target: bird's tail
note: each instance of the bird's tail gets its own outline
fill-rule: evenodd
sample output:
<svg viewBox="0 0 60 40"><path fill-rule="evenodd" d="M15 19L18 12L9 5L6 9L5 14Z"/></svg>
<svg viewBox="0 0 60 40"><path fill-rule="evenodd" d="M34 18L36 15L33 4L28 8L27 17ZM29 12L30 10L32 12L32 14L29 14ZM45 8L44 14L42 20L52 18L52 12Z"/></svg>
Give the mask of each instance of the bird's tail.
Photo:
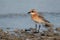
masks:
<svg viewBox="0 0 60 40"><path fill-rule="evenodd" d="M54 25L50 23L45 23L45 27L52 27Z"/></svg>

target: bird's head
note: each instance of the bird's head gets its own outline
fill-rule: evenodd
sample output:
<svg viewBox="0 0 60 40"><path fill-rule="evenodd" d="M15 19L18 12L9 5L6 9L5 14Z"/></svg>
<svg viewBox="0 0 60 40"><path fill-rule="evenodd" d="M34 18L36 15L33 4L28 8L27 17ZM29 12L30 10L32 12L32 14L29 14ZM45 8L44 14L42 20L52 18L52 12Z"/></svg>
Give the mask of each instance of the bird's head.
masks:
<svg viewBox="0 0 60 40"><path fill-rule="evenodd" d="M36 14L37 14L37 13L36 9L32 9L27 13L32 15Z"/></svg>

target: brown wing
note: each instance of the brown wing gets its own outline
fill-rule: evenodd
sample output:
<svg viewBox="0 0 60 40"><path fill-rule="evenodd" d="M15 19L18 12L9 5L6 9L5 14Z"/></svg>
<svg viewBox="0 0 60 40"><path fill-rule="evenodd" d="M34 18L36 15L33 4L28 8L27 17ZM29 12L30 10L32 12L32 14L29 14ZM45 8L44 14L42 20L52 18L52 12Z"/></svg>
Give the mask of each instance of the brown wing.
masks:
<svg viewBox="0 0 60 40"><path fill-rule="evenodd" d="M40 15L37 16L43 19L44 17Z"/></svg>
<svg viewBox="0 0 60 40"><path fill-rule="evenodd" d="M50 21L46 20L43 21L50 23Z"/></svg>
<svg viewBox="0 0 60 40"><path fill-rule="evenodd" d="M42 19L46 22L51 23L43 17L44 16L38 15L38 17Z"/></svg>
<svg viewBox="0 0 60 40"><path fill-rule="evenodd" d="M43 19L44 21L50 23L48 20Z"/></svg>

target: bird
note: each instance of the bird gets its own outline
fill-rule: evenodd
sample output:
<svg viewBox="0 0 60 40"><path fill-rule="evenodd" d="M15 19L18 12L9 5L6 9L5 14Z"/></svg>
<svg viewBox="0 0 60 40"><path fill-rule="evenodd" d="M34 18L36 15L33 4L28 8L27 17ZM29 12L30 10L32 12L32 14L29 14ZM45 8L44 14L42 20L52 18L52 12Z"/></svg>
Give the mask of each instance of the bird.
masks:
<svg viewBox="0 0 60 40"><path fill-rule="evenodd" d="M36 9L32 9L27 13L31 15L31 19L36 23L35 26L37 30L37 23L40 24L44 25L46 27L51 27L52 26L51 22L47 20L41 15L40 16ZM39 32L41 25L39 25L38 32Z"/></svg>

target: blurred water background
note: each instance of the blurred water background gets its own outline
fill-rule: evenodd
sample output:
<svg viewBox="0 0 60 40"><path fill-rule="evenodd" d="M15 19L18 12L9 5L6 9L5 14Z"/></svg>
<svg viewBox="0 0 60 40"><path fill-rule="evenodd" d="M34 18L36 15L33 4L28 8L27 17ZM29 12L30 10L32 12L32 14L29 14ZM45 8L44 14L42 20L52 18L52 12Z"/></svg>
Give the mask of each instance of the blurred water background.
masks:
<svg viewBox="0 0 60 40"><path fill-rule="evenodd" d="M6 28L10 28L10 30L13 30L17 28L18 29L32 28L30 27L34 28L35 27L35 23L31 20L30 14L29 16L27 13L22 14L21 12L21 14L19 13L20 14L15 13L12 13L8 14L1 14L0 17L0 28L3 28L5 31ZM41 15L42 15L53 24L54 24L54 28L59 27L60 27L60 13L56 13L50 12L51 13L46 12L42 12ZM41 27L41 29L44 29L44 27Z"/></svg>

